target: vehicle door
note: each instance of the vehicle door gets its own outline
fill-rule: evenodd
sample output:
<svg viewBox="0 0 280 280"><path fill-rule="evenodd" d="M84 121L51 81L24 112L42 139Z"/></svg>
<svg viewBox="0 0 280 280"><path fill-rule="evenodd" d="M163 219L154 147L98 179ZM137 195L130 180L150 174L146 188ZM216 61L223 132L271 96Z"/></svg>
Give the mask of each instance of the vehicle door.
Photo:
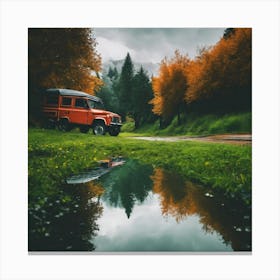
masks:
<svg viewBox="0 0 280 280"><path fill-rule="evenodd" d="M88 120L89 108L86 99L76 97L78 98L75 98L73 107L70 113L71 122L73 123L82 124L88 124Z"/></svg>

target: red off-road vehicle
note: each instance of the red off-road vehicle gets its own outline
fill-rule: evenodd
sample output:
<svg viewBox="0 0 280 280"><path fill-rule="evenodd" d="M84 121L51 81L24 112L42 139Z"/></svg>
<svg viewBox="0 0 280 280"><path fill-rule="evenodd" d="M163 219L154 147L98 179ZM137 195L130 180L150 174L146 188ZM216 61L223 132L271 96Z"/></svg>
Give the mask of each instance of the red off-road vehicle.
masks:
<svg viewBox="0 0 280 280"><path fill-rule="evenodd" d="M54 126L63 131L68 131L74 127L79 127L81 132L87 133L91 127L95 135L104 135L107 131L112 136L116 136L119 134L121 126L121 117L117 114L105 110L101 99L79 91L67 89L47 89L43 95L43 114L48 124Z"/></svg>

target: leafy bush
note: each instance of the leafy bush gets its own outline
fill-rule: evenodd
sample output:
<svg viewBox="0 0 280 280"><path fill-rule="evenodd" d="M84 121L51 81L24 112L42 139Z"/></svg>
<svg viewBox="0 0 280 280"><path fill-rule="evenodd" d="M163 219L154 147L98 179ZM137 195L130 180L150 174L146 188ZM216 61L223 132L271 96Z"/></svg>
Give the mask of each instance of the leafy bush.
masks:
<svg viewBox="0 0 280 280"><path fill-rule="evenodd" d="M134 127L134 122L125 123L122 129L123 132L132 132L143 135L204 135L226 133L251 133L252 125L251 113L240 113L238 114L229 114L221 116L215 115L202 115L204 116L190 115L184 117L182 124L178 126L177 119L178 118L174 118L170 124L170 125L163 129L159 129L159 121L157 121L153 124L143 126L137 130L133 129Z"/></svg>

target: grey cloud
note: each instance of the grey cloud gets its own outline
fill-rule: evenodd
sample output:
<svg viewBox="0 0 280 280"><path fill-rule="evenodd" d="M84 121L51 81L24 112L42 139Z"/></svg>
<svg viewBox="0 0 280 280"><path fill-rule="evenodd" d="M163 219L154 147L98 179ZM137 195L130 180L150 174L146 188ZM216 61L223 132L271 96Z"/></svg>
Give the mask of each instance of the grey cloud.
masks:
<svg viewBox="0 0 280 280"><path fill-rule="evenodd" d="M169 57L173 55L175 50L178 49L182 54L187 54L191 57L195 56L199 47L214 45L222 36L225 28L97 28L93 30L98 42L98 38L102 37L122 45L133 52L136 60L143 62L158 62L166 56ZM102 55L103 46L99 45L98 49ZM105 61L106 57L104 57Z"/></svg>

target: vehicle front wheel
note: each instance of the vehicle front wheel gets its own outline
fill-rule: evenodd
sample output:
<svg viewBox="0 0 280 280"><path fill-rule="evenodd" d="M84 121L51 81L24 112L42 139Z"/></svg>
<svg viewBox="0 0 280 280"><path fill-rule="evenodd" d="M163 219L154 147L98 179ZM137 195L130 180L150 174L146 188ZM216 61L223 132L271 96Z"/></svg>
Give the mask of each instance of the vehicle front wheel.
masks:
<svg viewBox="0 0 280 280"><path fill-rule="evenodd" d="M118 127L111 127L109 130L110 137L111 136L118 136L120 132L120 128Z"/></svg>
<svg viewBox="0 0 280 280"><path fill-rule="evenodd" d="M104 123L102 122L97 122L93 124L93 133L96 135L105 135L106 131L106 127Z"/></svg>

